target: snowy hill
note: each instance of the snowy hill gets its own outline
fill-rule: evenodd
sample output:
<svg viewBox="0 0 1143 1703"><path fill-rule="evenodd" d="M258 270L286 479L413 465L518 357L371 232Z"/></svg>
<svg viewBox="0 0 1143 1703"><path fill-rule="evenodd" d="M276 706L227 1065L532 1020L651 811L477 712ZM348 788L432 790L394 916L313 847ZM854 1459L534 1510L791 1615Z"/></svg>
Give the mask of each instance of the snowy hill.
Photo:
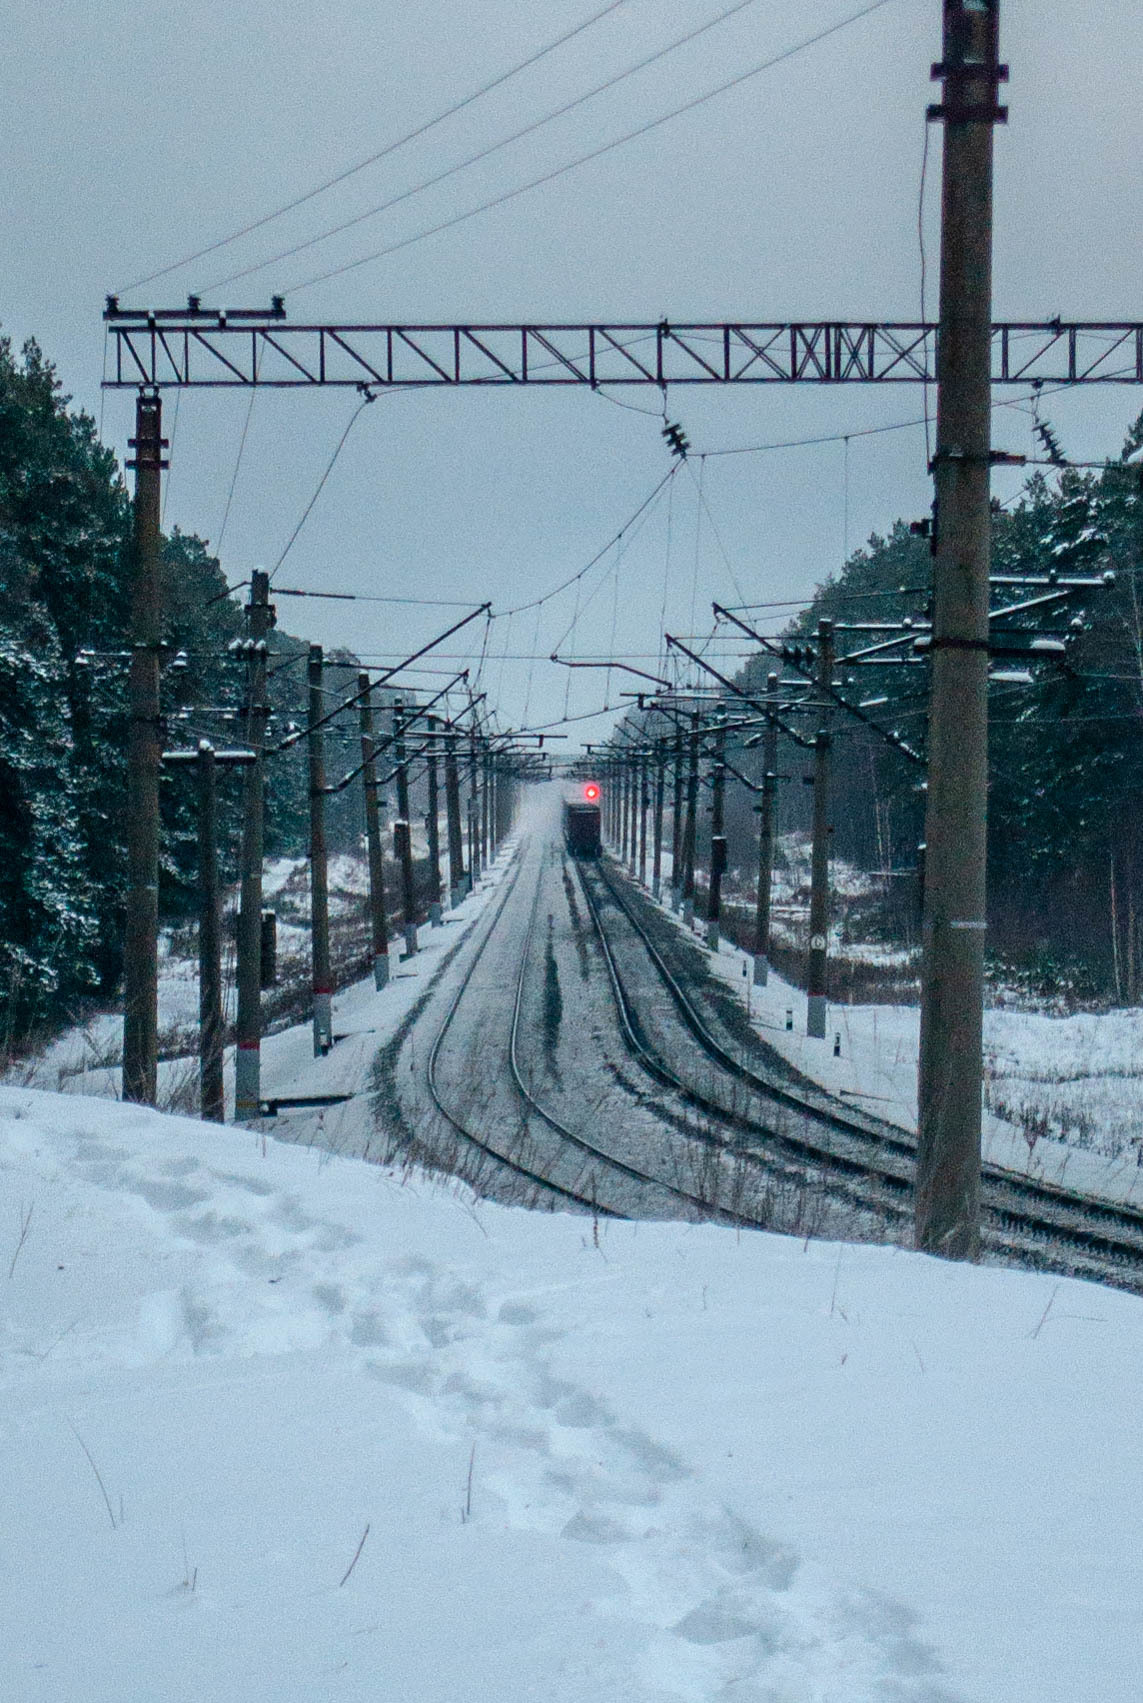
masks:
<svg viewBox="0 0 1143 1703"><path fill-rule="evenodd" d="M620 1224L507 1210L358 1162L102 1100L0 1089L4 1285L1 1507L9 1566L0 1611L0 1672L17 1703L299 1703L328 1698L648 1703L682 1700L944 1703L1123 1703L1137 1695L1143 1302L1121 1293L1004 1270L959 1268L887 1248L814 1243L686 1225Z"/></svg>

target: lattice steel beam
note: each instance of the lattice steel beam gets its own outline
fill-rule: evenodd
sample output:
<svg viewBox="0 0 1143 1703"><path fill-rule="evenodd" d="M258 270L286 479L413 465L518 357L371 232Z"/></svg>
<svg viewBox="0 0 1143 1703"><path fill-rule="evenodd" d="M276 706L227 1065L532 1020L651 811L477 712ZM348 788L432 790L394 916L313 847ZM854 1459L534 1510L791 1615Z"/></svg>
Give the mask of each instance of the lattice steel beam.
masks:
<svg viewBox="0 0 1143 1703"><path fill-rule="evenodd" d="M918 322L788 322L758 323L479 325L290 324L278 299L269 311L204 309L122 310L112 297L104 314L115 351L105 388L268 387L348 386L361 389L526 384L603 386L721 384L883 384L936 382L936 327ZM1143 322L1053 322L998 322L992 332L992 380L996 385L1143 383Z"/></svg>

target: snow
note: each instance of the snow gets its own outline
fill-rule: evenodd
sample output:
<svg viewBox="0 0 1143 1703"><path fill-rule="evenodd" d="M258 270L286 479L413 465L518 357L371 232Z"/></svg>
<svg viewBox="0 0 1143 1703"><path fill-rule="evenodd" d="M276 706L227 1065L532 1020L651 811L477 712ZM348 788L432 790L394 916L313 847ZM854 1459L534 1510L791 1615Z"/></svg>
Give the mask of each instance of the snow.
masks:
<svg viewBox="0 0 1143 1703"><path fill-rule="evenodd" d="M1143 1200L1143 1012L1137 1009L1057 1015L998 1008L985 1011L985 1069L983 1149L986 1160L1020 1174L1137 1205ZM708 967L749 1005L752 1022L760 1037L814 1083L910 1132L915 1132L920 1008L889 1004L829 1005L825 1041L806 1036L806 994L771 970L765 987L752 986L752 957L724 939ZM706 924L697 916L690 932L703 945ZM664 901L663 910L686 929Z"/></svg>
<svg viewBox="0 0 1143 1703"><path fill-rule="evenodd" d="M453 1703L458 1699L722 1703L1123 1703L1137 1695L1143 1301L1094 1286L999 1269L957 1267L885 1247L814 1243L684 1224L624 1224L478 1204L465 1192L311 1149L96 1098L0 1088L4 1313L0 1334L1 1516L11 1558L0 1608L0 1668L19 1703L305 1703L331 1698Z"/></svg>
<svg viewBox="0 0 1143 1703"><path fill-rule="evenodd" d="M308 1703L324 1697L434 1703L489 1696L501 1703L1000 1703L1125 1703L1138 1695L1140 1456L1135 1439L1143 1389L1143 1300L1096 1286L998 1268L958 1267L890 1247L795 1240L676 1222L630 1224L479 1203L467 1190L345 1156L382 1148L367 1088L372 1060L479 922L510 869L511 846L487 880L377 994L364 982L336 998L334 1053L315 1061L306 1024L266 1040L265 1092L351 1092L345 1106L286 1114L264 1132L212 1126L117 1103L115 1067L90 1056L64 1095L18 1084L0 1088L0 1434L6 1447L0 1513L12 1562L0 1607L0 1670L18 1703ZM1060 1019L1001 1011L989 1015L995 1091L1072 1091L1105 1131L1135 1119L1141 1014ZM909 1127L913 1116L917 1012L901 1007L834 1007L827 1043L806 1040L804 997L774 976L749 996L760 1033L810 1076ZM991 1117L988 1150L1017 1166L1128 1194L1137 1166L1020 1133ZM744 956L724 944L714 967L745 999ZM36 1078L55 1087L60 1054Z"/></svg>
<svg viewBox="0 0 1143 1703"><path fill-rule="evenodd" d="M399 951L399 936L390 941L390 985L377 994L371 977L353 984L334 997L334 1033L343 1038L326 1059L313 1058L312 1029L307 1021L263 1037L261 1049L262 1097L365 1091L370 1062L492 900L511 865L516 841L509 840L470 894L446 914L440 926L422 925L418 930L418 952L408 960ZM30 1086L117 1097L120 1091L122 1014L106 1013L64 1033L37 1058L9 1073ZM197 1013L197 965L164 951L160 960L159 997L160 1034ZM196 1101L198 1058L188 1056L159 1061L159 1104L180 1110ZM335 1107L319 1115L292 1113L287 1117L295 1136L337 1146L346 1114ZM233 1048L228 1048L223 1061L227 1115L233 1115ZM271 866L279 891L295 867L288 859ZM281 949L288 931L280 922L278 932ZM356 865L346 858L346 872L352 873ZM197 1033L188 1029L187 1037L193 1046ZM308 951L309 937L298 932Z"/></svg>

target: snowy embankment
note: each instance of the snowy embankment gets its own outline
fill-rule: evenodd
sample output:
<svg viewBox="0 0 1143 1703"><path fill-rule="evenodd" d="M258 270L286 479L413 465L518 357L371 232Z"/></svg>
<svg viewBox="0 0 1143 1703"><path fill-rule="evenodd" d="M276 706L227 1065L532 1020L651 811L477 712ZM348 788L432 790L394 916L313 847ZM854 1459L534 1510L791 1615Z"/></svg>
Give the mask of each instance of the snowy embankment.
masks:
<svg viewBox="0 0 1143 1703"><path fill-rule="evenodd" d="M1023 1175L1134 1204L1143 1204L1143 1009L1059 1015L996 1008L985 1011L984 1153L987 1160ZM894 1004L830 1004L825 1041L806 1037L806 994L772 971L764 988L751 986L752 957L723 939L709 966L748 1006L758 1034L800 1072L839 1097L915 1133L919 1007ZM705 924L697 917L690 932L702 943ZM685 927L664 900L663 911Z"/></svg>
<svg viewBox="0 0 1143 1703"><path fill-rule="evenodd" d="M261 1086L263 1098L346 1093L354 1097L351 1107L331 1107L319 1113L297 1110L286 1113L290 1138L317 1141L337 1149L344 1138L354 1145L360 1135L372 1061L495 897L512 866L517 841L509 839L468 896L446 913L440 926L420 925L417 955L407 959L399 949L402 936L396 933L390 943L390 984L378 994L370 977L342 989L333 999L335 1045L328 1057L314 1058L311 1022L296 1023L263 1037L261 1052ZM37 1058L14 1067L8 1078L24 1085L79 1094L119 1097L122 1015L108 1012L64 1033ZM159 964L159 1032L180 1031L183 1045L195 1043L197 1020L197 963L164 952ZM159 1061L159 1106L176 1111L198 1109L198 1061L193 1053ZM268 890L277 894L300 866L284 861L272 867ZM233 1047L225 1049L224 1075L227 1116L233 1115ZM350 891L358 869L350 859L335 860L343 891Z"/></svg>
<svg viewBox="0 0 1143 1703"><path fill-rule="evenodd" d="M112 1101L0 1089L5 1301L0 1422L6 1450L0 1500L9 1563L0 1608L0 1662L5 1694L24 1703L309 1703L320 1699L585 1703L775 1703L1124 1703L1138 1694L1143 1301L1123 1294L1006 1270L958 1267L882 1247L832 1245L683 1225L619 1224L477 1204L458 1187L405 1183L378 1167Z"/></svg>

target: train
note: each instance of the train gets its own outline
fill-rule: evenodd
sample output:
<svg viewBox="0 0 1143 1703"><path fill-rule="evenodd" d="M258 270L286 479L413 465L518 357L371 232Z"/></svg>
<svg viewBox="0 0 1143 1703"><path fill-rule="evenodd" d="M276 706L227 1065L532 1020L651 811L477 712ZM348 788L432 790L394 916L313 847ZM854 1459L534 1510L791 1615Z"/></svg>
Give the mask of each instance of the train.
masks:
<svg viewBox="0 0 1143 1703"><path fill-rule="evenodd" d="M602 852L600 794L598 785L590 782L565 797L563 803L563 830L566 849L570 855L577 858L598 859Z"/></svg>

